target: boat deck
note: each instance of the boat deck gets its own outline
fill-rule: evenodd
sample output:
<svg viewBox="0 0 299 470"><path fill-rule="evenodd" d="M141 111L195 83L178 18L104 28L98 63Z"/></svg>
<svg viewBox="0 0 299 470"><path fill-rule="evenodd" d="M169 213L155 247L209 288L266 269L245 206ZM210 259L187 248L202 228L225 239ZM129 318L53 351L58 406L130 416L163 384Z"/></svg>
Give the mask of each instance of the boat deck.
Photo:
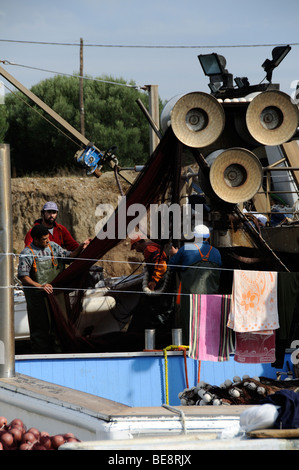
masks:
<svg viewBox="0 0 299 470"><path fill-rule="evenodd" d="M299 446L299 439L254 439L238 437L229 438L229 433L224 439L222 434L239 424L239 415L249 407L255 405L221 406L182 406L165 408L165 406L149 407L132 407L62 386L19 374L13 377L0 379L0 407L13 415L5 417L9 419L17 417L24 420L25 424L55 434L72 431L82 442L64 444L59 450L103 450L110 455L115 457L115 450L154 450L158 452L175 450L177 455L181 455L182 451L201 450L297 450ZM37 417L44 419L42 428L36 421Z"/></svg>
<svg viewBox="0 0 299 470"><path fill-rule="evenodd" d="M0 378L0 390L4 389L30 396L52 403L58 403L75 410L83 411L91 415L95 415L100 418L106 421L110 421L119 418L133 418L156 417L173 418L175 409L184 413L186 418L225 416L238 416L247 408L252 405L223 406L219 407L207 406L179 406L167 408L163 406L151 407L131 407L117 402L65 387L20 374L16 374L13 378Z"/></svg>

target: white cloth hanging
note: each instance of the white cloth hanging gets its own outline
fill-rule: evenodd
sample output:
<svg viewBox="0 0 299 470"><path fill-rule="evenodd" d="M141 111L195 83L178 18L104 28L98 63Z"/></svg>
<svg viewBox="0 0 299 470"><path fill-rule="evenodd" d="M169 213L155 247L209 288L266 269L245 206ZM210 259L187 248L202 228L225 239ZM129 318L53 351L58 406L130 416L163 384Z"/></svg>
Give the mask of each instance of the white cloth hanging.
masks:
<svg viewBox="0 0 299 470"><path fill-rule="evenodd" d="M231 307L227 326L237 332L253 332L270 334L268 333L279 328L278 306L277 297L277 272L249 271L236 270L234 273Z"/></svg>

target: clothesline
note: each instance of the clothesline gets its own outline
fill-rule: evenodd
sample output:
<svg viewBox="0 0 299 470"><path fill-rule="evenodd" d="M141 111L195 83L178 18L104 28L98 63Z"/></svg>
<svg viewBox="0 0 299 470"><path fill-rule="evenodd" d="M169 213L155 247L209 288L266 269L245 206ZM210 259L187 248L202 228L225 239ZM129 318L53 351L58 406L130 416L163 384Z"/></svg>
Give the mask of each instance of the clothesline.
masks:
<svg viewBox="0 0 299 470"><path fill-rule="evenodd" d="M292 337L295 317L298 313L297 301L299 293L299 273L283 273L255 271L238 271L234 277L231 295L212 294L214 295L196 294L190 294L190 336L191 340L189 352L194 359L219 361L228 359L228 354L220 354L221 351L228 351L231 345L231 331L235 333L234 346L234 361L244 363L275 363L275 367L282 368L284 359L285 347ZM210 345L214 343L214 350ZM230 307L226 306L230 301Z"/></svg>
<svg viewBox="0 0 299 470"><path fill-rule="evenodd" d="M146 263L143 261L139 261L120 260L104 259L82 258L84 257L76 258L67 258L63 257L55 256L56 259L60 259L72 261L91 261L96 262L113 263L134 264L141 265ZM207 269L201 266L185 265L176 265L172 264L171 267L174 268L182 268L203 269ZM23 255L19 254L11 253L0 253L0 256L12 256L16 258L19 257L35 257L30 254ZM226 271L234 271L239 269L233 268L215 267L209 266L209 269L213 270L211 269ZM147 262L146 265L161 266L165 266L159 263L151 263ZM43 260L48 258L51 259L51 256L43 256ZM39 258L38 256L34 256L37 258Z"/></svg>
<svg viewBox="0 0 299 470"><path fill-rule="evenodd" d="M104 293L105 295L110 293L118 293L135 294L156 295L161 295L176 296L179 294L176 292L164 292L158 291L144 292L143 290L139 291L133 290L135 291L119 289L120 290L104 286L103 285L103 289L107 288L107 292ZM81 291L91 291L96 293L102 288L96 287L98 288L71 288L57 287L53 287L53 290L62 291L78 292ZM38 289L33 286L14 286L10 285L8 286L0 286L0 289L5 289L9 288L16 289L20 288L20 290L27 289ZM180 296L184 295L189 296L189 294L185 294L181 293Z"/></svg>

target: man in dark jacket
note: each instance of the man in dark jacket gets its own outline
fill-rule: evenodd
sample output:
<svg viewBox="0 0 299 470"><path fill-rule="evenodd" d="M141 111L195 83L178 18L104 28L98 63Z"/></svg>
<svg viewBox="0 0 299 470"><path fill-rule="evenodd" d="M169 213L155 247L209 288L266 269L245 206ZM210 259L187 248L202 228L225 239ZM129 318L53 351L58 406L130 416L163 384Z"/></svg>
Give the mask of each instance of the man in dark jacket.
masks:
<svg viewBox="0 0 299 470"><path fill-rule="evenodd" d="M221 254L217 248L211 246L209 242L210 236L210 232L208 227L204 225L197 225L194 229L194 243L187 243L179 249L172 247L170 250L171 257L169 261L169 267L174 270L178 270L181 283L181 294L180 298L181 312L181 320L183 332L183 343L189 345L190 300L188 294L218 294L220 281L220 268L222 264Z"/></svg>

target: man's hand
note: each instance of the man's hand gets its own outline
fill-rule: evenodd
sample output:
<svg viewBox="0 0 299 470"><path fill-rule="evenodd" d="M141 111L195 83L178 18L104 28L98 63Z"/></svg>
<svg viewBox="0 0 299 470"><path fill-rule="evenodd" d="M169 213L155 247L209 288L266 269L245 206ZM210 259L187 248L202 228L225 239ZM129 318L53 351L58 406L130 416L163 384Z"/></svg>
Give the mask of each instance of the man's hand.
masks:
<svg viewBox="0 0 299 470"><path fill-rule="evenodd" d="M178 252L178 248L176 248L173 246L172 245L169 251L170 256L172 256Z"/></svg>
<svg viewBox="0 0 299 470"><path fill-rule="evenodd" d="M150 281L147 286L150 290L154 291L154 290L156 286L156 282L154 281Z"/></svg>
<svg viewBox="0 0 299 470"><path fill-rule="evenodd" d="M92 239L93 238L89 238L87 239L83 242L81 243L82 249L82 251L89 245Z"/></svg>
<svg viewBox="0 0 299 470"><path fill-rule="evenodd" d="M53 292L53 286L50 284L46 283L46 284L41 285L41 289L42 289L48 294L54 293Z"/></svg>
<svg viewBox="0 0 299 470"><path fill-rule="evenodd" d="M20 277L20 280L24 286L33 287L38 288L45 291L48 295L49 294L53 293L53 287L51 284L47 283L46 283L42 285L38 283L26 275L27 276Z"/></svg>
<svg viewBox="0 0 299 470"><path fill-rule="evenodd" d="M69 254L69 258L74 258L78 257L83 250L89 245L92 239L93 238L88 238L83 242L73 251Z"/></svg>

